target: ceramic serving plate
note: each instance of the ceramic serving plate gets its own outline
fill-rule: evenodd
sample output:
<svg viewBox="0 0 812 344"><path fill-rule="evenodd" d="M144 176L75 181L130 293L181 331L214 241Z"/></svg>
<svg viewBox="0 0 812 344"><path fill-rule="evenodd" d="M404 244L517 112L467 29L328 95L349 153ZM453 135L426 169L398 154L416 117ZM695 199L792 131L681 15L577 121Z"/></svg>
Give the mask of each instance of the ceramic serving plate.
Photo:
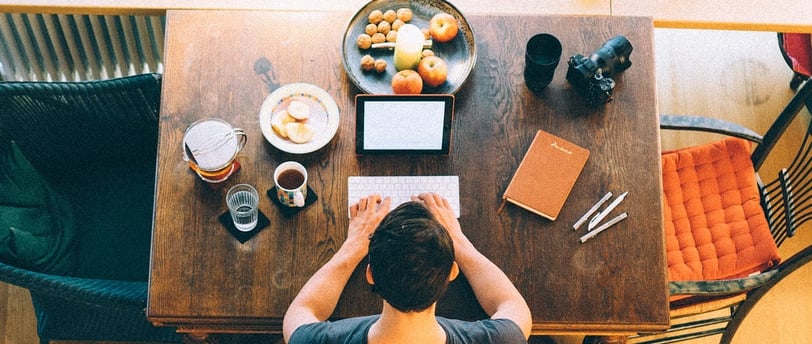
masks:
<svg viewBox="0 0 812 344"><path fill-rule="evenodd" d="M315 85L304 83L295 83L282 86L271 93L262 104L259 115L259 124L264 137L275 147L285 152L296 154L303 154L315 151L329 143L337 131L339 123L339 110L334 100L327 92ZM273 115L281 111L285 111L290 103L295 100L302 102L308 105L310 109L310 115L306 122L315 128L315 134L310 140L304 143L295 143L286 138L281 137L272 129L271 122Z"/></svg>
<svg viewBox="0 0 812 344"><path fill-rule="evenodd" d="M371 94L392 94L391 83L392 77L396 72L393 60L393 50L385 49L360 49L356 43L358 37L369 23L368 17L369 13L376 9L384 12L391 9L396 11L400 8L411 8L414 17L409 23L415 25L419 28L428 28L430 19L436 14L442 12L447 12L456 18L459 25L459 32L453 40L443 43L433 42L432 49L436 55L444 59L448 66L448 77L445 83L435 88L424 85L423 94L453 94L457 92L468 78L476 63L476 46L473 33L467 21L459 11L448 2L435 0L375 0L369 2L358 11L350 21L346 30L342 45L342 64L351 81L363 92ZM361 57L368 54L377 59L384 59L387 63L386 72L380 73L373 71L366 72L362 70L360 65Z"/></svg>

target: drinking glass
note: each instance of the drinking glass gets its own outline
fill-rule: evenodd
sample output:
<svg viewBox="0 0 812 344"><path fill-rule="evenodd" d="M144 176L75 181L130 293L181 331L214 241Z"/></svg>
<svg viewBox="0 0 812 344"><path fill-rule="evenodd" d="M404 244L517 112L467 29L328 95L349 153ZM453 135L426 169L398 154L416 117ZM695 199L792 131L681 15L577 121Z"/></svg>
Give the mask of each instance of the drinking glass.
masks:
<svg viewBox="0 0 812 344"><path fill-rule="evenodd" d="M562 52L562 46L559 40L555 36L546 33L542 33L533 36L528 42L525 54L525 66L524 75L526 84L529 89L534 92L539 92L545 88L552 80Z"/></svg>
<svg viewBox="0 0 812 344"><path fill-rule="evenodd" d="M237 229L244 232L251 231L256 227L258 220L258 206L259 196L257 191L253 186L246 184L237 184L227 191L226 202L234 224Z"/></svg>

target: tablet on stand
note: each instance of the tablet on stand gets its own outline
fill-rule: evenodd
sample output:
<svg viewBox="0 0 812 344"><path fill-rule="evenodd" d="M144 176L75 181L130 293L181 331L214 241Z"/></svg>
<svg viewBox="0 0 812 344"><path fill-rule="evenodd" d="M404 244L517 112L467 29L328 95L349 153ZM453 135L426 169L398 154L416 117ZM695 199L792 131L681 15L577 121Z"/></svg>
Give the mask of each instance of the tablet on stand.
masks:
<svg viewBox="0 0 812 344"><path fill-rule="evenodd" d="M445 155L449 153L451 141L451 126L454 109L454 96L449 94L433 95L381 95L359 94L356 98L356 154L424 154Z"/></svg>

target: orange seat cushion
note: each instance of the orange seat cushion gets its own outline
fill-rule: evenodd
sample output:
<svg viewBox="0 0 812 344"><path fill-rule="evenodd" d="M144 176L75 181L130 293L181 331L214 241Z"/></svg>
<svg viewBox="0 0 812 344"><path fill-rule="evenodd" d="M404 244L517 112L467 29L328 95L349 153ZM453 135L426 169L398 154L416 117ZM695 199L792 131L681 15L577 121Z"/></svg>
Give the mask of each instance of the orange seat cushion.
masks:
<svg viewBox="0 0 812 344"><path fill-rule="evenodd" d="M667 260L670 280L715 280L745 277L753 273L769 269L780 261L777 248L771 234L762 208L754 170L750 157L750 145L748 141L736 138L729 138L722 141L664 153L662 157L664 204L664 217L666 237Z"/></svg>

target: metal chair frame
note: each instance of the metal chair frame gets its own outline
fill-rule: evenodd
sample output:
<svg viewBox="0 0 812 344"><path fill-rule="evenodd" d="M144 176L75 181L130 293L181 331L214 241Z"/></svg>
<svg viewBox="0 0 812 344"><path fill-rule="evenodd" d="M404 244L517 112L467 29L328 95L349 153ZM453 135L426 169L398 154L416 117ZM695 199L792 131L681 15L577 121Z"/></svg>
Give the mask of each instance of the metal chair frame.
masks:
<svg viewBox="0 0 812 344"><path fill-rule="evenodd" d="M697 116L673 115L661 115L661 129L688 130L718 133L745 139L757 144L751 155L761 195L762 206L768 221L773 238L778 246L796 233L797 229L812 219L812 122L793 160L773 178L765 179L759 170L783 134L803 109L812 110L812 81L801 82L794 96L763 136L738 124L719 119ZM673 281L669 283L670 293L674 295L704 296L707 303L682 305L672 302L672 320L718 310L728 309L730 314L685 322L676 322L666 333L637 335L629 338L629 342L642 343L671 343L714 335L723 334L721 343L729 343L742 320L764 294L783 278L812 260L812 245L785 260L773 269L746 278L712 281ZM685 309L699 307L700 312L682 312L674 308L676 304Z"/></svg>

